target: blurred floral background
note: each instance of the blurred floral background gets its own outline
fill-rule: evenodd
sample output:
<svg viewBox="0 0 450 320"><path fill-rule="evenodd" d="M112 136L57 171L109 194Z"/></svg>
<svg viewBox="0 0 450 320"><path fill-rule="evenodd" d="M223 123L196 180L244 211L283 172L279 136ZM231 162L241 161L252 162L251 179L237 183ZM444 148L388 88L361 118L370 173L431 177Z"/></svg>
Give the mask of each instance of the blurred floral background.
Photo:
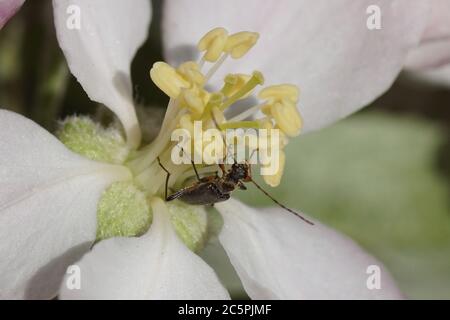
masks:
<svg viewBox="0 0 450 320"><path fill-rule="evenodd" d="M299 208L323 222L347 234L386 264L394 276L403 292L410 298L426 298L450 299L450 87L424 81L406 73L401 75L389 91L363 110L329 128L294 139L287 151L288 163L297 163L288 167L282 184L271 192L277 199L294 208ZM50 131L55 131L57 120L73 114L88 114L106 121L111 118L107 109L90 101L76 80L69 72L64 58L56 41L50 1L27 1L19 13L0 31L0 106L25 115ZM159 19L162 1L154 1L154 13L149 39L137 54L132 66L135 99L141 107L139 113L148 138L156 132L166 104L166 98L150 81L148 71L153 62L162 59ZM238 298L241 294L239 282L224 262L213 242L205 253L209 262L222 268L221 276ZM254 206L271 205L271 201L253 189L245 192L236 192L239 198Z"/></svg>

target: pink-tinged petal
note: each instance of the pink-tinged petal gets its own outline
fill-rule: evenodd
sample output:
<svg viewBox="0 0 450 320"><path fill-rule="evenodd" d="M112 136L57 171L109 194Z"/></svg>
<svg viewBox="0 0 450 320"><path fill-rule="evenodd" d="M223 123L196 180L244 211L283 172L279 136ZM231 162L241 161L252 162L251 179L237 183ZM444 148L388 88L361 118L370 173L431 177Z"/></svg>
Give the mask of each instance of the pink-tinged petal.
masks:
<svg viewBox="0 0 450 320"><path fill-rule="evenodd" d="M430 12L427 23L427 26L423 35L422 40L424 42L440 40L447 38L450 38L450 2L447 0L429 0L427 1L430 5Z"/></svg>
<svg viewBox="0 0 450 320"><path fill-rule="evenodd" d="M424 33L419 46L411 50L406 61L406 67L411 70L426 70L436 68L450 64L450 2L447 0L430 0L431 9L427 27Z"/></svg>
<svg viewBox="0 0 450 320"><path fill-rule="evenodd" d="M317 129L342 118L368 104L390 87L392 83L402 68L408 51L417 45L424 31L426 23L428 5L427 1L417 0L277 0L260 1L256 0L232 0L228 1L216 0L167 0L164 8L163 33L166 57L173 63L189 57L195 44L206 31L218 26L226 27L231 33L246 30L260 32L260 41L245 58L237 62L229 61L224 65L223 72L248 72L256 69L264 72L267 84L292 82L301 88L300 107L306 131ZM368 30L367 23L370 14L366 13L367 7L377 4L381 10L381 30Z"/></svg>
<svg viewBox="0 0 450 320"><path fill-rule="evenodd" d="M412 70L426 70L435 69L450 63L450 36L446 39L432 41L428 41L421 44L418 47L411 50L406 61L406 68Z"/></svg>
<svg viewBox="0 0 450 320"><path fill-rule="evenodd" d="M95 239L96 231L96 210L97 202L103 191L114 181L131 178L129 171L122 167L102 164L85 159L71 152L53 136L28 119L9 111L0 110L0 299L48 299L55 296L67 266L77 260L90 246Z"/></svg>
<svg viewBox="0 0 450 320"><path fill-rule="evenodd" d="M60 298L65 299L229 299L228 293L220 283L213 270L198 256L189 250L180 240L173 229L169 217L169 213L161 199L155 199L156 203L152 204L153 212L153 220L152 225L147 234L139 238L115 238L100 242L77 263L81 273L81 289L71 289L67 286L65 280L62 284ZM65 279L70 280L69 276Z"/></svg>
<svg viewBox="0 0 450 320"><path fill-rule="evenodd" d="M9 19L18 11L25 1L26 0L0 0L0 30L4 26Z"/></svg>
<svg viewBox="0 0 450 320"><path fill-rule="evenodd" d="M298 218L279 208L255 210L233 199L216 206L223 216L224 224L219 238L231 261L242 281L246 291L252 299L398 299L402 297L389 274L379 261L370 256L349 239L318 223L313 226L305 223ZM373 277L379 268L381 289L373 289L376 284Z"/></svg>
<svg viewBox="0 0 450 320"><path fill-rule="evenodd" d="M121 0L53 0L55 25L59 44L65 55L71 71L83 87L91 99L104 104L112 110L121 121L125 129L129 143L135 147L139 144L141 135L133 103L130 70L131 62L137 50L146 39L151 16L150 1L146 0L125 1Z"/></svg>

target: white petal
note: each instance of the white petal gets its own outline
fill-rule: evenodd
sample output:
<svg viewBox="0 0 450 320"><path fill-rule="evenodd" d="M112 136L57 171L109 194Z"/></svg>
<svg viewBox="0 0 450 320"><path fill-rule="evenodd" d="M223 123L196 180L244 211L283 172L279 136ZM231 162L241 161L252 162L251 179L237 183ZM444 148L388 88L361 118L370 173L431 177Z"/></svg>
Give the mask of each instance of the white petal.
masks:
<svg viewBox="0 0 450 320"><path fill-rule="evenodd" d="M53 0L55 23L59 44L65 55L71 71L83 87L91 99L104 104L112 110L120 119L125 129L129 143L136 147L140 140L140 131L133 103L130 73L130 64L137 50L146 38L151 15L151 9L149 0L135 0L131 1L115 0ZM76 28L76 17L79 12L80 29Z"/></svg>
<svg viewBox="0 0 450 320"><path fill-rule="evenodd" d="M0 29L4 26L9 19L16 13L26 0L0 0Z"/></svg>
<svg viewBox="0 0 450 320"><path fill-rule="evenodd" d="M224 1L198 0L194 2L189 0L167 0L165 5L163 26L166 55L171 62L186 58L192 51L192 47L205 32L214 27L223 26L233 32L244 30L257 31L261 34L259 42L245 58L235 64L227 63L223 69L227 72L248 72L254 69L263 71L266 77L266 84L292 82L301 88L300 111L304 117L306 131L320 128L349 114L366 105L389 88L403 66L408 50L417 45L425 27L427 15L427 2L419 0L333 0L297 0L281 1L238 0ZM368 15L365 10L371 5L378 5L381 10L381 30L369 30L366 26Z"/></svg>
<svg viewBox="0 0 450 320"><path fill-rule="evenodd" d="M70 290L63 282L60 297L64 299L229 299L228 294L219 281L213 270L199 257L190 251L181 241L175 233L171 225L168 212L161 200L158 199L157 210L153 210L153 223L147 234L139 238L115 238L101 242L78 263L81 273L81 290Z"/></svg>
<svg viewBox="0 0 450 320"><path fill-rule="evenodd" d="M96 204L103 190L114 181L130 177L128 170L119 166L105 165L87 160L69 151L57 139L31 121L17 114L0 109L0 289L0 298L14 299L19 298L45 299L55 296L67 265L77 260L90 246L96 235Z"/></svg>
<svg viewBox="0 0 450 320"><path fill-rule="evenodd" d="M388 299L401 298L401 295L387 272L380 263L365 253L349 239L317 223L313 227L279 208L254 210L234 200L230 200L217 206L223 217L224 225L219 238L237 272L238 273L249 296L254 299ZM370 265L380 266L381 271L381 289L369 290L365 283L369 276L366 272Z"/></svg>

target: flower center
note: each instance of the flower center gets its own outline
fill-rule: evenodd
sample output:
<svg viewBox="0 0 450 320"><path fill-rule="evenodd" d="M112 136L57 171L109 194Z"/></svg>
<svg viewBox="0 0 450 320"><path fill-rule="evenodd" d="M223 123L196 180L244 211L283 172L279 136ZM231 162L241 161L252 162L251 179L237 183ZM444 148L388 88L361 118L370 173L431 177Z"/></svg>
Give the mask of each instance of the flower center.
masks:
<svg viewBox="0 0 450 320"><path fill-rule="evenodd" d="M280 129L281 142L270 146L277 148L280 164L278 170L275 174L262 176L270 186L278 186L283 172L285 155L283 149L289 137L298 136L302 125L302 120L296 106L299 96L299 88L290 84L273 85L262 89L257 95L260 102L231 117L226 117L237 103L251 96L258 86L264 85L264 75L257 70L250 74L229 74L224 77L222 87L215 91L207 90L212 86L209 82L227 59L240 59L255 45L259 37L259 33L243 31L231 35L223 28L215 28L201 38L197 47L203 54L199 61L187 61L175 68L164 62L156 62L150 70L150 76L153 81L169 98L167 110L160 133L153 143L135 153L127 164L136 176L136 180L148 193L163 195L166 175L157 161L158 157L162 163L171 173L168 186L173 190L181 186L186 178L195 175L192 166L175 164L171 161L171 152L175 145L171 138L172 131L180 127L193 134L195 121L201 121L202 130L219 127L222 132L228 129ZM217 165L199 164L199 171L205 174L217 172ZM196 150L197 142L192 141L194 151L202 153L202 150Z"/></svg>
<svg viewBox="0 0 450 320"><path fill-rule="evenodd" d="M171 174L167 182L169 191L175 191L186 185L186 180L196 176L193 166L189 164L175 164L171 158L172 151L176 144L171 138L173 131L182 128L193 134L196 122L201 124L201 130L217 129L222 133L229 129L265 129L269 132L277 128L276 143L266 145L270 153L278 155L278 166L275 173L263 175L265 182L271 186L277 186L280 182L285 165L284 149L290 137L298 136L302 125L302 120L296 106L299 96L299 89L291 84L272 85L261 89L257 95L259 102L243 111L238 112L235 104L254 95L256 89L264 84L264 76L259 70L247 75L239 73L226 75L220 88L213 90L211 80L227 59L242 59L256 43L259 37L258 33L245 31L231 34L223 28L215 28L202 37L197 46L202 58L197 61L187 61L176 67L163 62L155 62L150 71L151 79L169 98L166 114L159 133L152 143L137 150L129 150L117 130L111 129L105 130L86 118L73 118L64 122L59 134L60 139L71 149L91 159L125 165L132 171L134 179L130 182L113 184L104 194L99 204L97 236L99 240L114 236L134 236L142 234L151 223L151 207L148 202L153 196L164 197L167 173L160 164ZM167 204L172 216L173 225L182 239L191 249L196 250L203 242L203 236L206 231L206 225L203 218L204 213L195 207L176 202ZM217 164L202 163L197 165L197 170L200 175L212 175L218 171ZM202 154L203 144L191 140L193 152L185 150L190 157L197 152ZM248 155L260 147L247 142ZM276 140L269 134L268 139ZM263 163L262 167L271 165Z"/></svg>

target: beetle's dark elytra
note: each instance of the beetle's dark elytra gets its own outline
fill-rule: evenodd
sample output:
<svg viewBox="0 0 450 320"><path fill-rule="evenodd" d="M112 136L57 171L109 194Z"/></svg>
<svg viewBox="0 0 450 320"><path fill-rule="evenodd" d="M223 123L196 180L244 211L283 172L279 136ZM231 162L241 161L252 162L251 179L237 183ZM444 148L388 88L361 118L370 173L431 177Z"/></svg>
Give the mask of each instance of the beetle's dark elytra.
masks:
<svg viewBox="0 0 450 320"><path fill-rule="evenodd" d="M227 191L222 188L220 181L212 180L213 181L202 182L198 182L191 186L181 189L174 193L168 196L166 200L169 201L176 199L182 200L184 202L193 205L212 205L219 202L225 201L229 199L231 195L231 191Z"/></svg>

